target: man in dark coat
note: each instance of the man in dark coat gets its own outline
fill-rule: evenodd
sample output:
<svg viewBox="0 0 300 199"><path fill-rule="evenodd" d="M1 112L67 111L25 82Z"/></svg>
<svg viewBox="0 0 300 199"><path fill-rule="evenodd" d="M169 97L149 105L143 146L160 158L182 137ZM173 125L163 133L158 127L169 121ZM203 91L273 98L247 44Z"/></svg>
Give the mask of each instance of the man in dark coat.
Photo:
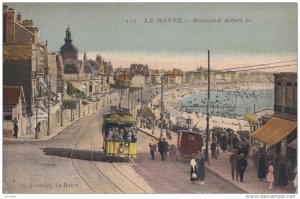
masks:
<svg viewBox="0 0 300 199"><path fill-rule="evenodd" d="M258 165L257 176L260 181L261 181L266 178L267 172L267 168L266 161L263 155L261 155L259 159Z"/></svg>
<svg viewBox="0 0 300 199"><path fill-rule="evenodd" d="M230 165L231 163L231 169L232 179L233 181L235 176L236 176L236 180L238 180L238 174L239 176L237 166L239 158L237 149L234 149L233 152L234 153L230 155L229 159Z"/></svg>
<svg viewBox="0 0 300 199"><path fill-rule="evenodd" d="M227 137L224 133L221 137L221 148L223 151L224 153L227 149Z"/></svg>
<svg viewBox="0 0 300 199"><path fill-rule="evenodd" d="M240 182L243 182L244 177L244 173L246 170L247 164L247 160L245 158L244 154L240 154L238 162L238 169L240 176Z"/></svg>
<svg viewBox="0 0 300 199"><path fill-rule="evenodd" d="M158 144L158 150L161 156L161 159L162 161L165 160L164 154L165 156L165 152L166 148L165 150L165 145L164 141L160 138Z"/></svg>
<svg viewBox="0 0 300 199"><path fill-rule="evenodd" d="M16 138L17 138L18 134L18 129L17 120L14 124L14 133L13 137Z"/></svg>
<svg viewBox="0 0 300 199"><path fill-rule="evenodd" d="M213 140L210 147L211 151L211 157L216 159L217 158L216 153L217 144L216 144L215 140Z"/></svg>

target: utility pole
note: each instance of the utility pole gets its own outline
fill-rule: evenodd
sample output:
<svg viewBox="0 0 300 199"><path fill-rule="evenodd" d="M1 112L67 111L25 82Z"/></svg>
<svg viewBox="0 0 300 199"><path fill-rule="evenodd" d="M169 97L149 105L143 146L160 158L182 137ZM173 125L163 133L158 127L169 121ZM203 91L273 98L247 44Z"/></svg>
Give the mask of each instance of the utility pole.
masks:
<svg viewBox="0 0 300 199"><path fill-rule="evenodd" d="M36 121L35 134L35 139L39 138L38 137L37 133L38 133L37 125L38 123L38 101L36 96L35 98L36 100L35 104L36 102Z"/></svg>
<svg viewBox="0 0 300 199"><path fill-rule="evenodd" d="M61 82L62 86L61 101L61 127L63 127L63 108L64 110L63 105L64 91L64 81L63 78Z"/></svg>
<svg viewBox="0 0 300 199"><path fill-rule="evenodd" d="M209 129L209 112L210 96L210 52L208 49L208 89L207 106L207 119L206 117L207 121L206 134L206 138L205 155L205 160L208 161L208 145Z"/></svg>
<svg viewBox="0 0 300 199"><path fill-rule="evenodd" d="M133 110L134 102L133 97L134 99L134 90L131 94L131 113L133 116Z"/></svg>
<svg viewBox="0 0 300 199"><path fill-rule="evenodd" d="M50 69L48 65L48 121L47 136L51 135L50 134L50 109L51 93L50 78Z"/></svg>
<svg viewBox="0 0 300 199"><path fill-rule="evenodd" d="M80 114L81 109L80 111L81 103L81 99L79 99L79 119L81 115L80 116L81 112Z"/></svg>
<svg viewBox="0 0 300 199"><path fill-rule="evenodd" d="M163 116L163 76L161 76L161 115L160 113L161 119L160 117L161 121L161 130L160 137L163 137L163 121L164 123Z"/></svg>
<svg viewBox="0 0 300 199"><path fill-rule="evenodd" d="M141 83L141 98L140 103L141 101L140 115L140 128L142 128L142 121L141 120L142 116L142 112L143 100L142 101L143 97L143 88Z"/></svg>
<svg viewBox="0 0 300 199"><path fill-rule="evenodd" d="M128 108L130 111L130 88L128 88Z"/></svg>

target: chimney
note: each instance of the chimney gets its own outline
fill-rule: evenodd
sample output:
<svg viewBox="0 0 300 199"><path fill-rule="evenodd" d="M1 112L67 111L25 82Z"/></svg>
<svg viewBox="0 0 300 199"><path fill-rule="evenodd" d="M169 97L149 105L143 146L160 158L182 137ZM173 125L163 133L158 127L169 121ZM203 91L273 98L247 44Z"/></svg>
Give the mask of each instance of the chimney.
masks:
<svg viewBox="0 0 300 199"><path fill-rule="evenodd" d="M6 43L15 43L15 26L14 21L15 13L14 9L9 8L9 9L5 11L7 12L4 14L6 14L5 18L6 24Z"/></svg>

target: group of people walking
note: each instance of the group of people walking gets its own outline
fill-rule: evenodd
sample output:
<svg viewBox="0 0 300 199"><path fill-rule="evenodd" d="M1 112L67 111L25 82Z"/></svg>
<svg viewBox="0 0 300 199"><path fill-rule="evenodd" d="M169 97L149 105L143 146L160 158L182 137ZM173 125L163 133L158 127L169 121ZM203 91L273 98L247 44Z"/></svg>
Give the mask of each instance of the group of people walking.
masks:
<svg viewBox="0 0 300 199"><path fill-rule="evenodd" d="M237 149L234 149L233 152L234 153L230 155L229 159L230 165L231 163L231 168L232 180L236 179L237 181L240 177L240 182L243 182L244 178L244 174L248 165L248 163L246 159L244 154L243 153L239 154Z"/></svg>
<svg viewBox="0 0 300 199"><path fill-rule="evenodd" d="M158 147L158 152L160 153L161 159L162 161L166 160L167 154L169 150L169 144L166 140L165 138L160 138L157 144L156 143L154 139L153 138L149 144L151 159L154 160L155 158L155 153L157 150Z"/></svg>

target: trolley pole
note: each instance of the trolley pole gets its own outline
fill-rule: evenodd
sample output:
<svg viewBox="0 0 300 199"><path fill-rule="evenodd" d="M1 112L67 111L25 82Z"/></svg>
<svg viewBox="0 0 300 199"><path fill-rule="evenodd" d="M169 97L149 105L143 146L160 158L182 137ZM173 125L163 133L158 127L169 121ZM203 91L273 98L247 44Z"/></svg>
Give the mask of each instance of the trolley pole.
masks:
<svg viewBox="0 0 300 199"><path fill-rule="evenodd" d="M161 76L161 114L160 112L161 119L160 117L161 121L161 128L160 137L163 137L163 121L164 123L163 116L163 76Z"/></svg>
<svg viewBox="0 0 300 199"><path fill-rule="evenodd" d="M209 111L210 95L210 52L208 49L208 89L207 106L207 119L206 117L207 121L206 134L206 138L205 155L205 160L208 161L208 146L209 130Z"/></svg>

